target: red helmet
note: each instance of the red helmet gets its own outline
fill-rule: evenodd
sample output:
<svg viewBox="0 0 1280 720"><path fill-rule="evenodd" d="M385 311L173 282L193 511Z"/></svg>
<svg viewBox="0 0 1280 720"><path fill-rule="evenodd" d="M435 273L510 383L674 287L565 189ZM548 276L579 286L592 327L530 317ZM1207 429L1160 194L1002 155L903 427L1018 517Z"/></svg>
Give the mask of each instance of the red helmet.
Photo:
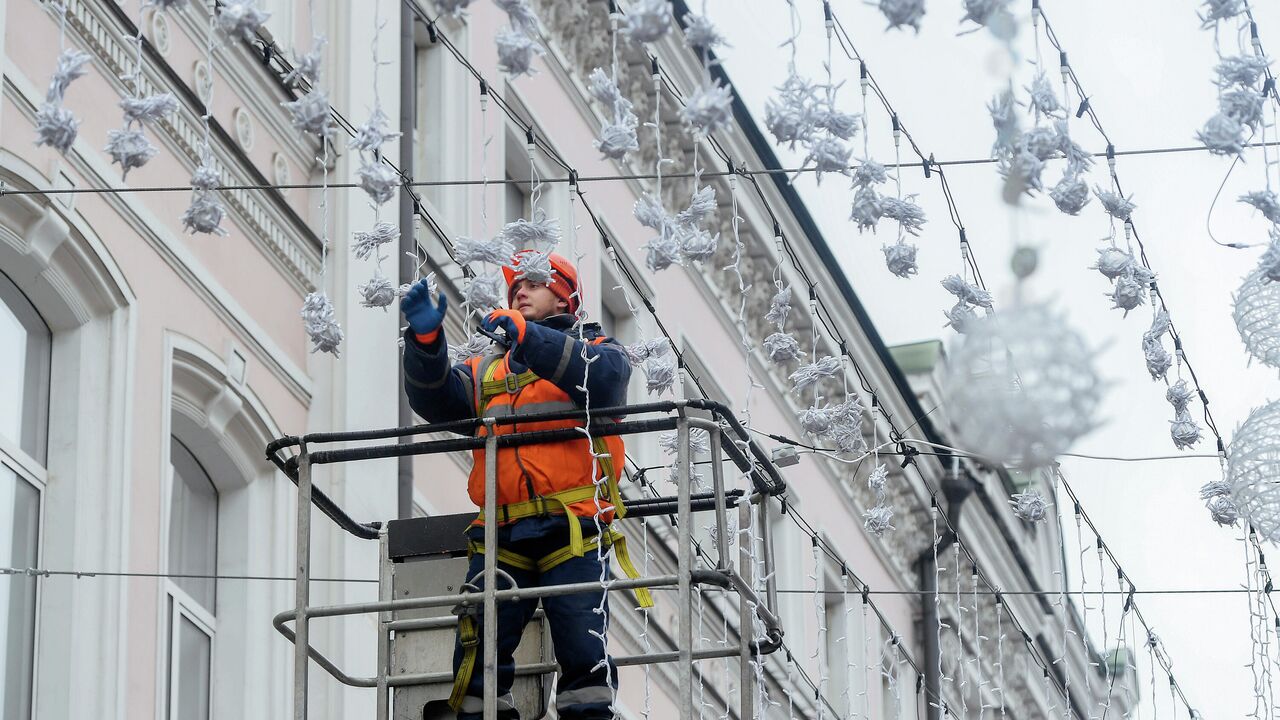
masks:
<svg viewBox="0 0 1280 720"><path fill-rule="evenodd" d="M557 253L550 253L549 258L554 273L547 287L560 299L566 302L570 313L577 313L581 300L581 292L578 286L578 276L576 268L568 259ZM501 268L508 288L508 305L513 301L513 290L522 257L535 252L534 250L523 250L516 253L509 264ZM576 290L578 297L573 297Z"/></svg>

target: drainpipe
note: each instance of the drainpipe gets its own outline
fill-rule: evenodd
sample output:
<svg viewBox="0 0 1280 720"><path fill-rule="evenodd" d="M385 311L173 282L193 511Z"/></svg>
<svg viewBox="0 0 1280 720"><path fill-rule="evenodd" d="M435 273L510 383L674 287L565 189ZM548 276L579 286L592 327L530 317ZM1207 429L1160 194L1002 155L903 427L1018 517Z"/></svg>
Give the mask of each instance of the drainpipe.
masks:
<svg viewBox="0 0 1280 720"><path fill-rule="evenodd" d="M934 549L931 545L927 551L921 553L915 564L918 568L920 589L926 594L922 596L922 612L920 633L923 643L924 696L919 701L926 703L926 717L930 720L942 720L940 663L941 649L938 642L941 619L938 614L933 595L938 592ZM946 515L952 525L958 527L963 503L973 491L973 481L961 472L958 456L952 456L950 469L944 476L942 483ZM958 539L952 531L944 526L939 528L940 538L937 550L939 556ZM931 502L943 502L935 496ZM908 457L907 463L915 459Z"/></svg>
<svg viewBox="0 0 1280 720"><path fill-rule="evenodd" d="M416 67L414 31L415 23L414 14L408 2L402 2L400 16L400 118L399 167L405 179L411 181L413 177ZM414 282L416 269L413 259L416 254L415 201L408 186L403 186L400 193L399 216L400 235L399 270L399 284ZM413 508L413 475L412 456L402 455L397 458L397 517L403 519L411 517ZM411 410L403 385L403 354L400 358L400 371L397 375L398 425L403 428L413 423ZM398 443L408 443L413 438L406 436L398 437Z"/></svg>

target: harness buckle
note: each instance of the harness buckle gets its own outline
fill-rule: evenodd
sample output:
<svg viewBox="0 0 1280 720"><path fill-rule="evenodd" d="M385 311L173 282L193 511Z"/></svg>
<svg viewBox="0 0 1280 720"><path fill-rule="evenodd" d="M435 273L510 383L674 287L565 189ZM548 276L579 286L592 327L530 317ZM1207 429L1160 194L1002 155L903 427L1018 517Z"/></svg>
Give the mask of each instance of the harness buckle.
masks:
<svg viewBox="0 0 1280 720"><path fill-rule="evenodd" d="M503 379L505 389L508 394L514 394L518 392L519 388L519 379L518 375L509 372Z"/></svg>
<svg viewBox="0 0 1280 720"><path fill-rule="evenodd" d="M475 621L481 618L483 607L476 605L464 605L460 604L455 606L450 610L451 614L457 616L460 622L467 620ZM475 632L474 626L464 629L459 642L465 647L477 645L479 641L478 633Z"/></svg>

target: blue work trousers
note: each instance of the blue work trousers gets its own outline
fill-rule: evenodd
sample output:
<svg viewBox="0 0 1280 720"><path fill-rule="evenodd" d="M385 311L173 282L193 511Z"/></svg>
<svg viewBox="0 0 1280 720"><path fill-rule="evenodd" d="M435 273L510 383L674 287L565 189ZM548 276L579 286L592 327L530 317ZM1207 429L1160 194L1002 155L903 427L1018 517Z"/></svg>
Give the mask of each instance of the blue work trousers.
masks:
<svg viewBox="0 0 1280 720"><path fill-rule="evenodd" d="M617 672L604 647L607 614L599 612L603 591L593 592L548 597L540 599L550 626L551 638L560 672L557 684L556 709L561 720L610 720L614 718L611 701L617 686ZM513 655L520 641L524 627L533 616L540 600L534 598L515 602L498 602L497 665L499 719L519 719L510 695L514 677ZM543 573L515 568L499 561L498 567L510 575L521 588L599 581L601 574L601 563L595 549L589 548L583 557L575 557ZM477 634L480 639L473 670L461 710L458 714L459 720L481 720L483 705L483 610L476 616ZM545 537L505 544L501 547L534 560L567 544L567 534L554 539ZM470 560L468 575L477 587L483 587L484 555L477 553ZM454 668L455 674L462 660L462 644L455 638ZM506 589L507 583L499 576L498 589ZM603 607L607 613L607 596Z"/></svg>

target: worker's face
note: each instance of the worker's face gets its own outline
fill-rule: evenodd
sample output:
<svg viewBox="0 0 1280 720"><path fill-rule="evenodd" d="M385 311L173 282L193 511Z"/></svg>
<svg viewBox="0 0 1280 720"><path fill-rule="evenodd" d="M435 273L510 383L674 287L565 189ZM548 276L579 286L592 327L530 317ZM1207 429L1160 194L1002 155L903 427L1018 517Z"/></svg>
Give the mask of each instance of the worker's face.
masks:
<svg viewBox="0 0 1280 720"><path fill-rule="evenodd" d="M526 279L522 279L516 282L512 296L512 308L521 314L527 321L539 321L556 314L561 314L567 310L567 304L553 293L549 287L543 284L534 283Z"/></svg>

